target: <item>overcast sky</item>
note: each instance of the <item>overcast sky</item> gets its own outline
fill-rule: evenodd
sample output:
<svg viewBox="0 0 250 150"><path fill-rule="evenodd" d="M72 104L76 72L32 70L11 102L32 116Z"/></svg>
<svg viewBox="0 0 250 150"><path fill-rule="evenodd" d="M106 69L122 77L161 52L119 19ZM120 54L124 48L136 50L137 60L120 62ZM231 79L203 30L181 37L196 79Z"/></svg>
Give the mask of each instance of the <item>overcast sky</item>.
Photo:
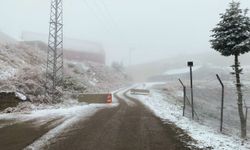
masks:
<svg viewBox="0 0 250 150"><path fill-rule="evenodd" d="M107 53L108 62L116 60L128 64L129 58L129 49L133 49L132 54L132 63L135 64L147 62L165 58L182 53L194 53L207 51L211 51L209 41L211 35L210 31L219 20L219 14L224 12L231 0L64 0L64 34L66 37L99 42L103 44ZM0 30L18 39L23 31L30 31L40 33L48 33L49 12L50 6L50 0L0 0ZM241 0L242 8L250 7L250 0Z"/></svg>

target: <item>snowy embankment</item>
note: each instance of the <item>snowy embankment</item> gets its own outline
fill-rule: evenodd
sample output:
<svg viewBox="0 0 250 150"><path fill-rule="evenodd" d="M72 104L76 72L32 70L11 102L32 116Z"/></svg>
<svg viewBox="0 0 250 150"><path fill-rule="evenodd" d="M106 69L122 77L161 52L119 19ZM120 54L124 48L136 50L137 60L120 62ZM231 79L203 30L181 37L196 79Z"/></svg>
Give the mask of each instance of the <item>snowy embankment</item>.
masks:
<svg viewBox="0 0 250 150"><path fill-rule="evenodd" d="M163 97L160 92L151 89L151 95L149 96L141 96L137 95L136 98L138 99L147 106L159 117L167 123L173 123L180 128L187 132L187 134L191 136L193 139L197 141L197 143L189 143L191 144L199 147L200 148L208 149L223 150L246 150L250 149L250 142L248 141L244 141L244 145L241 139L235 136L224 135L220 133L216 130L209 127L201 124L197 122L193 121L188 118L182 116L182 107L176 104L171 103L168 99L172 98L170 97ZM150 88L151 84L147 84L142 86L143 87ZM135 95L131 95L129 96L133 96Z"/></svg>

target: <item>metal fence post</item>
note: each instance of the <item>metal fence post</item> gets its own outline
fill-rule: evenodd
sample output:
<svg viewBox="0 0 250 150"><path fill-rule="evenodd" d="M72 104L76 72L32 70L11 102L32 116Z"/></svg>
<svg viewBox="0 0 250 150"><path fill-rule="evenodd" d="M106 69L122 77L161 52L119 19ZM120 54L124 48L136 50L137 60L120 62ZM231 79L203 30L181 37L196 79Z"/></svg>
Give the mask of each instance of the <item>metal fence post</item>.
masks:
<svg viewBox="0 0 250 150"><path fill-rule="evenodd" d="M221 118L220 122L221 120L220 125L220 132L222 132L223 128L223 117L224 103L224 85L221 80L218 74L216 74L217 78L219 81L222 87L222 91L221 102Z"/></svg>
<svg viewBox="0 0 250 150"><path fill-rule="evenodd" d="M185 116L186 100L186 87L181 80L180 78L179 81L183 87L183 116Z"/></svg>
<svg viewBox="0 0 250 150"><path fill-rule="evenodd" d="M246 120L245 118L246 121L246 125L247 123L248 111L248 109L250 108L246 107L246 115L245 113Z"/></svg>
<svg viewBox="0 0 250 150"><path fill-rule="evenodd" d="M191 94L191 103L192 107L191 105L192 109L192 119L194 119L194 107L193 92L193 76L192 71L193 63L194 62L190 61L186 64L190 67L190 80Z"/></svg>

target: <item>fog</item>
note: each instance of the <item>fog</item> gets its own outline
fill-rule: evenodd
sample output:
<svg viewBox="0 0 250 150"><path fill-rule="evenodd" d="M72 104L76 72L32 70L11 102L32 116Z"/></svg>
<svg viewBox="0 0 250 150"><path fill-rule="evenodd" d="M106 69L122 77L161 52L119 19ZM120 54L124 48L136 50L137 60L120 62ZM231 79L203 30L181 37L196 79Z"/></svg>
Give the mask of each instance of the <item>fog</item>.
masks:
<svg viewBox="0 0 250 150"><path fill-rule="evenodd" d="M219 14L224 12L231 0L122 0L64 0L64 36L71 38L94 41L102 43L107 54L107 63L114 61L122 61L125 65L132 64L138 64L145 63L182 54L193 54L211 51L209 40L211 34L210 30L214 27L219 20ZM48 34L49 18L50 0L1 0L0 11L0 30L5 33L19 40L22 32L23 31L30 31L44 34ZM241 8L245 8L250 7L250 0L241 0ZM131 60L129 57L131 52Z"/></svg>

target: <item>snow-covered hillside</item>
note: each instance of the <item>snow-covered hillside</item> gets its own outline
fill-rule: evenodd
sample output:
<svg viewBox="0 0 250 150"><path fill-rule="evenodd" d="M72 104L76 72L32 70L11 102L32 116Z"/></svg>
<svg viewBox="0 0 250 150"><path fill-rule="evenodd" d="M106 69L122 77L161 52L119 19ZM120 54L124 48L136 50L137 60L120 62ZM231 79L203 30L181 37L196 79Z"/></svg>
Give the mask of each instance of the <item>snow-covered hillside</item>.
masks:
<svg viewBox="0 0 250 150"><path fill-rule="evenodd" d="M218 74L221 76L223 80L230 81L228 80L232 81L234 80L234 76L230 73L233 72L232 68L228 66L228 67L217 66L213 64L209 63L208 63L201 66L194 66L193 69L193 79L201 81L202 80L217 81L216 74ZM158 75L152 76L147 80L155 82L164 81L178 81L179 78L183 80L189 80L189 74L190 72L189 67L186 67L184 68L169 69L164 72L164 73ZM248 80L250 76L249 71L250 73L250 65L245 65L241 67L243 68L243 73L241 76L242 80Z"/></svg>
<svg viewBox="0 0 250 150"><path fill-rule="evenodd" d="M46 62L46 51L43 49L39 49L39 47L33 47L32 45L28 45L22 42L23 43L9 44L0 44L0 92L18 92L24 94L30 101L35 102L47 102L45 96L45 90L44 86L45 82ZM123 73L115 70L107 66L90 62L77 63L72 61L65 60L65 77L64 81L65 91L65 100L71 99L75 99L79 93L91 93L98 92L111 91L124 85L128 83L128 77Z"/></svg>
<svg viewBox="0 0 250 150"><path fill-rule="evenodd" d="M177 69L168 70L163 74L165 75L169 75L184 74L189 73L189 68L185 67L187 68L183 68ZM193 70L194 71L195 71L201 68L201 66L197 66L192 68Z"/></svg>
<svg viewBox="0 0 250 150"><path fill-rule="evenodd" d="M152 81L151 79L160 76L165 74L163 73L169 73L173 72L173 73L184 72L188 71L189 69L187 66L187 61L191 61L191 59L194 63L194 69L200 66L203 66L199 69L206 67L210 68L218 73L216 70L222 70L227 69L226 73L229 74L228 72L232 71L233 70L229 67L235 62L233 62L234 58L230 56L231 57L224 57L222 56L218 53L212 50L208 52L196 53L189 54L184 52L174 57L166 56L166 58L164 59L149 63L130 66L126 68L129 75L133 77L134 80L140 82L144 82L149 80ZM244 67L250 65L249 56L250 58L250 53L246 53L248 54L242 55L240 56L239 61L240 59L240 64ZM156 81L157 83L157 80L153 80ZM245 70L242 71L245 72Z"/></svg>

